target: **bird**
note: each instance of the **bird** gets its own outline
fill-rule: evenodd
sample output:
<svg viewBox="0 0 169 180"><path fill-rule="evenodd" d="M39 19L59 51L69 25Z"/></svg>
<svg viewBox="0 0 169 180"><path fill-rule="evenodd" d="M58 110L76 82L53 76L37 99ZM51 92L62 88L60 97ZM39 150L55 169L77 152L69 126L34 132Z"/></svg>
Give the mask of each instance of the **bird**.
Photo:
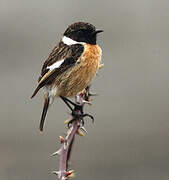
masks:
<svg viewBox="0 0 169 180"><path fill-rule="evenodd" d="M97 44L97 34L103 32L103 30L98 29L93 25L89 23L85 22L76 22L68 26L59 42L54 48L45 61L42 67L41 74L38 80L38 84L31 97L32 99L36 95L41 88L43 89L44 93L44 104L42 113L39 127L40 131L43 131L44 122L49 107L52 103L55 97L59 97L69 106L68 102L72 102L67 98L76 96L80 92L84 90L91 82L98 70L101 60L102 52L101 48Z"/></svg>

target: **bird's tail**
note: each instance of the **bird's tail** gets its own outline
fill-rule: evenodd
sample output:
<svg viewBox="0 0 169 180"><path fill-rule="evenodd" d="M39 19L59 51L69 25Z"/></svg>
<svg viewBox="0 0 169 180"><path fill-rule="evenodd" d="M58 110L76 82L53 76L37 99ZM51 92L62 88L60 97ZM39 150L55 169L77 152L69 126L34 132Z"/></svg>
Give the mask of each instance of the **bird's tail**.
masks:
<svg viewBox="0 0 169 180"><path fill-rule="evenodd" d="M43 111L41 117L41 119L39 127L40 131L43 131L43 128L45 119L49 106L50 98L49 94L46 94L44 97L44 104Z"/></svg>

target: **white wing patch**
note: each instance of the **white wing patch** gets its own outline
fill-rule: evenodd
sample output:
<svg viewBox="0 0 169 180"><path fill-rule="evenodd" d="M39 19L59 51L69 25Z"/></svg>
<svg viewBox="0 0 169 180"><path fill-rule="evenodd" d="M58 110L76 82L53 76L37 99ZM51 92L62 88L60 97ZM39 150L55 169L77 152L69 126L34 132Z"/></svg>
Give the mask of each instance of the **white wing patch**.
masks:
<svg viewBox="0 0 169 180"><path fill-rule="evenodd" d="M47 69L52 70L60 67L61 65L64 61L64 59L59 61L58 61L51 65L52 66L47 66Z"/></svg>
<svg viewBox="0 0 169 180"><path fill-rule="evenodd" d="M78 42L73 40L72 39L65 36L63 36L62 41L64 44L69 45L80 44L84 44L82 42ZM47 69L52 70L56 68L59 68L64 61L64 59L59 61L58 61L51 65L52 66L47 66Z"/></svg>

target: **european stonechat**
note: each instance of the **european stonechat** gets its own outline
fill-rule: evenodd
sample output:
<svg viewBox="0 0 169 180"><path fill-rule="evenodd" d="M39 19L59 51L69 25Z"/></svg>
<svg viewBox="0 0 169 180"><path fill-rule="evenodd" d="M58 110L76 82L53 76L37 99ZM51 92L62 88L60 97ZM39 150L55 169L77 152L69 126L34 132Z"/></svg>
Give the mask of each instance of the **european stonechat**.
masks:
<svg viewBox="0 0 169 180"><path fill-rule="evenodd" d="M43 131L44 122L49 105L52 104L55 97L61 97L66 104L71 101L66 97L71 97L84 90L88 86L98 70L101 59L102 52L100 47L96 44L97 34L104 31L102 30L96 30L95 26L91 24L82 22L78 22L69 26L64 33L62 38L56 47L54 48L45 62L42 68L37 87L31 97L32 99L36 95L38 91L42 88L44 89L44 107L42 113L39 129Z"/></svg>

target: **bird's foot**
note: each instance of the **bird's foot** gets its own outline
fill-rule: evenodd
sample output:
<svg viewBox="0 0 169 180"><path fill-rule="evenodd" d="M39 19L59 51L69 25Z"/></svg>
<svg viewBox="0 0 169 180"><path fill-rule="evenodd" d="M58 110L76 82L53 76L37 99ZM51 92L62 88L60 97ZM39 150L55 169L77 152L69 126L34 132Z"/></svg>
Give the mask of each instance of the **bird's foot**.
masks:
<svg viewBox="0 0 169 180"><path fill-rule="evenodd" d="M81 124L81 126L84 126L84 119L85 117L89 117L92 121L93 123L94 121L94 117L91 115L83 112L83 108L85 103L89 103L90 105L90 96L92 96L96 94L92 94L89 92L90 86L88 86L84 91L80 93L76 96L76 101L76 102L80 102L78 103L80 104L73 102L67 98L62 96L59 97L65 102L65 103L69 108L71 111L72 118L64 122L69 125L67 126L70 127L70 126L74 121L79 119L79 121ZM79 98L81 99L77 99L77 98Z"/></svg>
<svg viewBox="0 0 169 180"><path fill-rule="evenodd" d="M76 104L71 114L72 115L72 119L70 119L68 123L68 127L70 127L70 126L75 120L79 119L80 122L83 127L84 125L84 119L85 117L89 117L92 121L94 124L94 117L92 115L85 113L83 113L83 106Z"/></svg>

